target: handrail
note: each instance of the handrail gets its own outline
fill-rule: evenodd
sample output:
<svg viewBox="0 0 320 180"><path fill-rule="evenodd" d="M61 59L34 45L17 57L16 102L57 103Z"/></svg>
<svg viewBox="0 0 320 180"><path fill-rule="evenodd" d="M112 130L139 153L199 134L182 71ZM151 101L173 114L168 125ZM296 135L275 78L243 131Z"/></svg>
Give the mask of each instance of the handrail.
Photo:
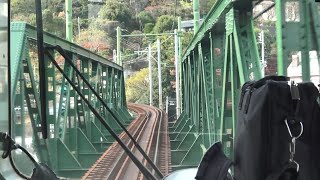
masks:
<svg viewBox="0 0 320 180"><path fill-rule="evenodd" d="M78 45L56 36L50 33L44 31L43 34L44 46L59 46L66 50L83 57L103 64L121 71L123 71L123 68L119 65L111 61L110 61L103 57L94 53L89 50L82 47ZM24 31L26 37L30 40L37 41L36 31L36 27L33 26L24 22L12 22L11 25L11 34L14 32L19 32Z"/></svg>
<svg viewBox="0 0 320 180"><path fill-rule="evenodd" d="M205 35L207 31L211 29L218 21L218 19L221 15L222 13L226 11L230 8L229 5L234 1L230 0L217 0L213 7L211 9L206 17L203 21L199 28L199 29L193 37L189 44L184 52L181 62L183 62L191 52L202 39Z"/></svg>

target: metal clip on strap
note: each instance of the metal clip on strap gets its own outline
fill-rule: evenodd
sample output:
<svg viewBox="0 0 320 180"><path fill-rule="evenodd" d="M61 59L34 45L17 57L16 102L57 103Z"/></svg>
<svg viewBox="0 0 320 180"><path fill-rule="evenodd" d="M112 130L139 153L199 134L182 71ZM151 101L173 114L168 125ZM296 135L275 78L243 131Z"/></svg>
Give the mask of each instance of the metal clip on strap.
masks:
<svg viewBox="0 0 320 180"><path fill-rule="evenodd" d="M301 138L301 136L303 132L303 126L302 122L300 122L301 130L298 136L293 136L290 128L288 124L287 119L285 121L286 126L288 130L288 132L291 138L291 143L290 141L289 149L290 155L289 162L294 163L296 166L297 173L299 170L299 163L297 163L294 159L295 151L296 141L300 136Z"/></svg>
<svg viewBox="0 0 320 180"><path fill-rule="evenodd" d="M294 137L293 137L290 144L289 148L290 152L290 161L294 161L295 149L296 142L296 138Z"/></svg>

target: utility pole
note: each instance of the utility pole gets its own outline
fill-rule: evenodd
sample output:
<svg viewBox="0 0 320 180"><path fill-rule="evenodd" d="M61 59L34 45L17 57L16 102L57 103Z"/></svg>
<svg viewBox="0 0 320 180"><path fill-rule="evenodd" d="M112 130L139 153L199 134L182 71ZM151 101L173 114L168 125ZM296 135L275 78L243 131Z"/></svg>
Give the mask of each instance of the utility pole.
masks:
<svg viewBox="0 0 320 180"><path fill-rule="evenodd" d="M150 95L149 99L150 97L149 101L151 107L153 104L153 92L152 85L153 87L152 74L152 68L151 53L151 45L149 42L148 50L148 54L149 70L149 91Z"/></svg>
<svg viewBox="0 0 320 180"><path fill-rule="evenodd" d="M264 46L265 46L264 43L264 32L262 29L261 34L261 54L262 68L262 77L266 76L265 75L265 63L266 65L265 61L265 59L264 55L265 57Z"/></svg>
<svg viewBox="0 0 320 180"><path fill-rule="evenodd" d="M174 30L175 36L175 64L176 86L176 115L178 120L178 118L180 114L180 80L179 75L180 77L179 69L180 65L179 60L178 43L178 36L177 29Z"/></svg>
<svg viewBox="0 0 320 180"><path fill-rule="evenodd" d="M80 18L78 16L77 20L78 24L78 35L80 38Z"/></svg>
<svg viewBox="0 0 320 180"><path fill-rule="evenodd" d="M195 35L198 30L199 28L200 15L199 8L199 0L193 0L193 6L194 22L194 33Z"/></svg>
<svg viewBox="0 0 320 180"><path fill-rule="evenodd" d="M157 51L158 59L158 80L159 86L158 84L159 88L159 107L162 111L163 107L162 94L162 80L161 65L161 59L160 44L161 46L160 41L160 40L158 37L157 42L157 49L158 53Z"/></svg>
<svg viewBox="0 0 320 180"><path fill-rule="evenodd" d="M113 62L115 62L116 64L117 60L117 52L114 48L113 53Z"/></svg>
<svg viewBox="0 0 320 180"><path fill-rule="evenodd" d="M169 102L168 96L166 96L166 112L168 115Z"/></svg>
<svg viewBox="0 0 320 180"><path fill-rule="evenodd" d="M181 18L179 15L178 20L178 38L179 44L178 49L179 47L179 59L181 62L182 58L182 47L181 32L182 34L181 27ZM179 75L180 85L182 85L182 70L181 63L179 63L180 72ZM180 98L182 95L182 88L180 88ZM182 98L181 100L180 106L182 109ZM181 109L180 110L181 112Z"/></svg>
<svg viewBox="0 0 320 180"><path fill-rule="evenodd" d="M73 42L73 38L72 21L72 0L66 0L65 3L66 19L66 39L69 41Z"/></svg>
<svg viewBox="0 0 320 180"><path fill-rule="evenodd" d="M116 30L117 32L117 51L116 49L117 57L117 64L122 65L121 58L121 50L120 52L121 44L120 46L121 40L121 30L119 26L118 26Z"/></svg>
<svg viewBox="0 0 320 180"><path fill-rule="evenodd" d="M264 32L263 30L259 33L258 34L258 44L262 43L261 44L261 74L263 78L265 75L265 68L266 64L265 61L265 57L264 46L265 48L264 39Z"/></svg>

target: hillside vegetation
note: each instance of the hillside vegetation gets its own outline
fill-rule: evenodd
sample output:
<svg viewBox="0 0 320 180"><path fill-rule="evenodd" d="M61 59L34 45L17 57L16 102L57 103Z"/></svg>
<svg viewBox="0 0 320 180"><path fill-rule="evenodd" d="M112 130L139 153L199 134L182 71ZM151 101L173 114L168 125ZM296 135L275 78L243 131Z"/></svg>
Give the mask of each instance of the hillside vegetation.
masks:
<svg viewBox="0 0 320 180"><path fill-rule="evenodd" d="M86 0L72 0L73 38L74 42L108 59L112 60L113 50L116 49L116 27L120 26L123 34L161 33L170 32L177 28L177 17L180 16L182 20L188 20L193 18L192 9L192 3L188 0L181 1L177 0L106 0L101 3L96 3ZM122 38L121 43L122 59L126 68L130 68L137 72L129 78L126 82L127 99L132 102L147 103L148 99L148 85L141 86L140 82L144 82L148 75L145 69L148 65L145 61L145 53L139 54L134 51L145 50L150 42L154 47L156 39L160 37L161 43L161 51L163 86L163 97L169 96L173 98L175 93L174 70L174 37L166 35L157 37L134 37ZM65 0L42 0L44 29L49 32L63 38L65 37ZM35 7L34 0L11 0L11 16L13 21L25 21L35 26ZM200 12L202 17L204 17L216 0L200 0ZM183 47L184 49L192 38L192 32L185 32L181 34ZM153 62L154 72L153 80L154 82L154 92L157 92L158 84L156 62ZM157 105L158 94L154 94L154 104ZM126 61L134 61L138 62L126 66ZM156 53L152 54L156 59Z"/></svg>

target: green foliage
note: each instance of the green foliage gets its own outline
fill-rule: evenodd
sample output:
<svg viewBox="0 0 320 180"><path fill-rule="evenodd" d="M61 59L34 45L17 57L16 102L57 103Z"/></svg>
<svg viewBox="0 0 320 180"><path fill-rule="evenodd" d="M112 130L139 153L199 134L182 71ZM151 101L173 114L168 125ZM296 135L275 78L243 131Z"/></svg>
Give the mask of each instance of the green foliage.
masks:
<svg viewBox="0 0 320 180"><path fill-rule="evenodd" d="M150 15L151 14L145 11L141 11L137 16L139 20L140 20L142 25L144 25L148 23L153 23L155 22L154 18Z"/></svg>
<svg viewBox="0 0 320 180"><path fill-rule="evenodd" d="M43 19L43 26L44 30L56 35L60 37L65 37L65 20L63 16L58 16L59 6L55 5L56 4L61 3L57 1L44 1L43 3L42 1L43 7L42 13ZM23 1L19 0L12 0L11 3L11 17L13 21L24 21L32 25L36 25L35 4L34 0L27 0Z"/></svg>
<svg viewBox="0 0 320 180"><path fill-rule="evenodd" d="M136 102L148 104L149 90L149 70L148 68L144 68L137 72L126 80L125 85L126 83L126 98L128 102Z"/></svg>
<svg viewBox="0 0 320 180"><path fill-rule="evenodd" d="M132 15L128 7L128 4L118 1L110 0L106 0L106 4L100 9L99 16L101 18L110 20L114 21L118 21L126 23L130 21Z"/></svg>
<svg viewBox="0 0 320 180"><path fill-rule="evenodd" d="M172 85L171 83L174 81L175 81L175 76L171 75L170 72L172 72L174 69L174 37L172 36L163 36L160 38L161 44L161 60L164 65L162 65L162 78L163 94L164 99L167 96L173 97L175 94L175 90ZM157 82L158 82L158 80L154 80Z"/></svg>
<svg viewBox="0 0 320 180"><path fill-rule="evenodd" d="M166 96L174 97L175 93L175 88L174 90L173 84L175 80L174 72L174 37L167 35L165 36L160 36L159 38L161 43L161 47L162 77L162 81L163 103ZM127 98L130 102L143 103L149 104L149 84L147 80L149 75L148 74L148 68L139 71L131 77L126 80L126 92ZM157 64L154 60L152 63L153 73L153 102L154 106L158 106L158 101L159 97L158 92L159 91L158 86L158 71ZM151 46L155 49L157 43L153 42ZM152 56L156 58L157 54L152 52ZM185 39L185 42L188 43L188 39ZM144 76L141 75L143 70ZM137 91L137 93L134 92ZM191 33L186 33L189 34Z"/></svg>
<svg viewBox="0 0 320 180"><path fill-rule="evenodd" d="M88 17L88 0L79 0L77 1L73 1L72 8L73 12L72 10L73 15L75 18L78 17L85 19Z"/></svg>
<svg viewBox="0 0 320 180"><path fill-rule="evenodd" d="M177 28L177 22L175 18L174 17L174 16L167 15L163 15L159 17L158 17L157 21L153 29L153 32L156 33L161 33Z"/></svg>
<svg viewBox="0 0 320 180"><path fill-rule="evenodd" d="M35 1L33 0L23 0L25 1L17 0L11 0L10 2L11 18L14 19L18 16L24 16L26 17L30 15L28 14L34 14L35 12Z"/></svg>
<svg viewBox="0 0 320 180"><path fill-rule="evenodd" d="M186 19L192 19L193 17L193 13L192 15L193 9L192 2L190 2L180 1L179 4L180 2L180 6L178 6L177 10L177 14L183 18Z"/></svg>
<svg viewBox="0 0 320 180"><path fill-rule="evenodd" d="M201 0L200 3L200 13L202 16L206 16L207 14L215 3L217 1L215 0Z"/></svg>
<svg viewBox="0 0 320 180"><path fill-rule="evenodd" d="M181 37L182 41L182 44L183 50L187 48L187 47L191 41L193 37L193 32L191 31L192 32L188 31L190 32L182 32L182 36L181 34L182 38Z"/></svg>
<svg viewBox="0 0 320 180"><path fill-rule="evenodd" d="M118 26L128 31L123 31L123 34L133 34L150 33L174 32L172 31L177 28L176 16L181 16L183 20L192 19L192 4L190 0L178 1L176 8L173 0L150 1L146 0L141 0L131 1L131 6L128 1L124 1L106 0L99 13L99 17L95 19L88 19L88 0L73 0L72 8L73 22L73 30L77 33L77 19L79 16L81 23L81 36L76 33L75 42L86 48L103 56L111 59L112 54L112 50L116 48L116 33L115 28ZM173 97L176 92L172 85L175 80L174 71L174 36L159 36L161 43L161 49L163 97L169 96ZM65 1L57 0L42 0L44 30L65 38ZM129 102L149 103L149 94L148 69L142 69L127 80L126 83L127 98ZM25 21L35 26L36 19L35 16L35 5L34 0L11 0L11 16L13 20ZM157 37L131 37L129 38L123 38L122 50L123 60L132 60L139 57L133 52L140 48L145 48L150 42L155 48L155 41ZM153 60L154 104L157 105L158 101L158 85L157 64ZM181 34L183 49L186 48L193 36L192 32L184 32ZM200 0L201 5L204 3L207 9L210 9L215 0ZM140 68L145 67L147 63L139 63L132 65ZM206 10L200 9L201 14L205 14ZM156 59L156 52L152 54Z"/></svg>
<svg viewBox="0 0 320 180"><path fill-rule="evenodd" d="M262 29L263 29L264 33L264 37L265 53L265 57L267 57L271 56L273 50L274 52L276 48L276 39L275 26L275 22L271 21L264 21L262 22L256 22L256 24L254 30L256 34L257 42L258 40L258 36ZM258 51L261 52L261 44L259 44L258 47ZM260 28L257 27L261 25L259 24L263 24L263 26L264 27Z"/></svg>
<svg viewBox="0 0 320 180"><path fill-rule="evenodd" d="M19 0L12 0L10 3L11 19L15 21L22 21L27 22L30 24L35 25L36 20L35 11L35 1L33 0L27 0L23 1Z"/></svg>
<svg viewBox="0 0 320 180"><path fill-rule="evenodd" d="M180 0L180 2L179 2L182 8L185 8L192 9L192 2L191 2Z"/></svg>
<svg viewBox="0 0 320 180"><path fill-rule="evenodd" d="M72 8L72 13L74 29L76 29L78 24L77 20L78 16L80 18L80 22L81 26L80 28L88 28L89 24L88 23L88 0L76 0L78 1L73 1Z"/></svg>
<svg viewBox="0 0 320 180"><path fill-rule="evenodd" d="M154 24L152 23L147 23L146 25L145 23L144 29L144 33L151 33L154 27Z"/></svg>
<svg viewBox="0 0 320 180"><path fill-rule="evenodd" d="M45 31L52 33L60 37L65 37L65 21L64 17L60 17L55 14L51 9L44 9L42 13L43 13L43 19L45 19L43 22L43 26ZM35 21L35 17L34 15L34 19Z"/></svg>

